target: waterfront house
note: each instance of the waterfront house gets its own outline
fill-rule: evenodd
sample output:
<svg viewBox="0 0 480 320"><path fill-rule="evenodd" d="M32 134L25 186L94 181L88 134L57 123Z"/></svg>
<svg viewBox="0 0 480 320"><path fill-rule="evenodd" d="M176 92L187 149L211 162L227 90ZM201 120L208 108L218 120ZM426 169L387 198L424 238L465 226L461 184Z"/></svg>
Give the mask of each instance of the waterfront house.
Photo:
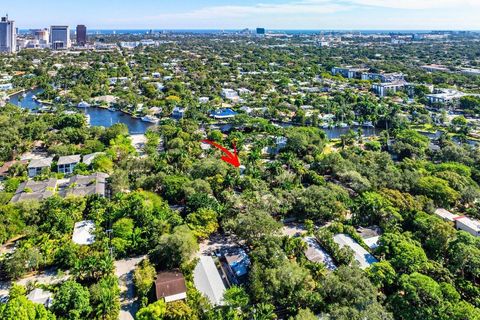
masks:
<svg viewBox="0 0 480 320"><path fill-rule="evenodd" d="M226 109L221 109L214 111L210 113L210 117L211 117L218 120L225 119L234 118L237 114L238 113L229 108L224 108Z"/></svg>

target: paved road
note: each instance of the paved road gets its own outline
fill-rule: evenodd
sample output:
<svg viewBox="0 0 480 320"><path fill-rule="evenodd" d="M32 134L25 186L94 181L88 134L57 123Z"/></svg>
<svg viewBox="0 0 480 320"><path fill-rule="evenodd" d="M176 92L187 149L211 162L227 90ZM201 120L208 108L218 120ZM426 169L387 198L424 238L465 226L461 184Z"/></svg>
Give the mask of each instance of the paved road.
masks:
<svg viewBox="0 0 480 320"><path fill-rule="evenodd" d="M281 234L285 236L289 236L292 237L297 235L301 235L306 233L306 230L302 224L292 223L286 223L283 227L281 231Z"/></svg>
<svg viewBox="0 0 480 320"><path fill-rule="evenodd" d="M57 269L53 268L50 268L38 274L34 275L28 276L15 282L15 283L26 287L30 283L35 283L48 285L52 284L56 284L67 280L69 277L68 273L63 273L59 274ZM7 296L9 292L11 286L11 282L0 282L0 297Z"/></svg>
<svg viewBox="0 0 480 320"><path fill-rule="evenodd" d="M236 240L234 237L225 235L218 234L214 234L210 236L210 238L205 240L199 244L199 249L200 249L197 253L197 258L203 255L208 256L213 254L216 250L223 249L227 249L238 245Z"/></svg>
<svg viewBox="0 0 480 320"><path fill-rule="evenodd" d="M135 299L134 291L133 276L133 272L137 264L147 256L138 257L115 261L115 274L119 279L119 284L121 292L120 299L121 304L121 308L119 318L121 320L133 320L135 315L138 310L138 305Z"/></svg>

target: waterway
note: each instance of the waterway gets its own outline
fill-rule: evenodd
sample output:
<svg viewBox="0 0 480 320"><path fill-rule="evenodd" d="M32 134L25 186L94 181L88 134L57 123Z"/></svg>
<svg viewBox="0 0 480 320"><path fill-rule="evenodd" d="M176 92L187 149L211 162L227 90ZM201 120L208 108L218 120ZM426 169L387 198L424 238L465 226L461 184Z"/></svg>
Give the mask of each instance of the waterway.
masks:
<svg viewBox="0 0 480 320"><path fill-rule="evenodd" d="M129 115L119 111L109 111L108 109L98 108L92 108L80 109L79 110L84 112L90 116L90 126L98 126L109 127L117 123L122 123L128 126L130 134L144 134L153 124L141 121L141 119L133 118ZM22 97L22 93L11 96L10 103L14 104L23 108L31 110L35 112L43 105L37 101L33 97L41 92L40 88L35 90L27 91L25 97Z"/></svg>
<svg viewBox="0 0 480 320"><path fill-rule="evenodd" d="M134 118L129 115L119 111L110 111L107 109L91 107L92 108L79 109L90 116L90 126L98 126L109 127L117 123L121 123L126 124L129 130L130 134L143 134L154 124L144 122L140 119ZM25 97L22 96L22 93L14 95L10 97L10 103L32 111L37 112L43 105L34 99L34 96L43 92L39 89L35 89L30 91L25 92ZM354 126L352 127L339 127L323 129L326 133L329 139L337 139L342 135L346 134L351 129L358 132L359 126ZM372 127L362 127L364 137L370 137L378 135L380 130ZM219 125L220 129L225 130L232 126L228 124L226 125ZM280 126L285 127L293 126L294 124L281 123Z"/></svg>

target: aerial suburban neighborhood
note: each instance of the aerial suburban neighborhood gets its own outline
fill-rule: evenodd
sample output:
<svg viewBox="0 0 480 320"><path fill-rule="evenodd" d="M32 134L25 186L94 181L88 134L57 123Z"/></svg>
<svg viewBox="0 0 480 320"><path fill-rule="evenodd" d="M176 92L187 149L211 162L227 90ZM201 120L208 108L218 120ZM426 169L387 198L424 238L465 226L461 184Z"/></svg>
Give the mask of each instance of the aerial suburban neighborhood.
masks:
<svg viewBox="0 0 480 320"><path fill-rule="evenodd" d="M23 320L83 319L196 320L309 320L313 319L386 320L480 320L480 33L475 31L350 31L257 29L229 30L107 30L57 24L36 29L17 27L12 14L0 20L0 319ZM311 6L313 2L298 2L293 6ZM265 3L254 8L271 8Z"/></svg>

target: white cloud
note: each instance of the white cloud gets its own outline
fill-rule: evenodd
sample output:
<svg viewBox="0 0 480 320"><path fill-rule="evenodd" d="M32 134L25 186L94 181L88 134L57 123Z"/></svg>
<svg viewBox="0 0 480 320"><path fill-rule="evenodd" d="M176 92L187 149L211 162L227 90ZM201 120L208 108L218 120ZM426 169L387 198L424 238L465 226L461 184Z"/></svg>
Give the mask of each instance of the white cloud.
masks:
<svg viewBox="0 0 480 320"><path fill-rule="evenodd" d="M473 7L480 7L480 0L350 0L350 2L359 5L379 7L399 9L409 9L413 10L428 9L444 8Z"/></svg>
<svg viewBox="0 0 480 320"><path fill-rule="evenodd" d="M284 28L295 29L364 28L388 28L413 28L418 25L428 29L441 28L478 28L479 24L475 14L480 7L480 0L291 0L278 4L259 2L264 0L259 0L258 4L248 5L212 5L180 12L154 14L138 17L113 17L106 21L110 26L128 25L141 28L149 26L157 28L203 28L222 29L261 26L280 29ZM428 9L435 10L435 14L431 15ZM406 16L404 11L409 9L410 13Z"/></svg>
<svg viewBox="0 0 480 320"><path fill-rule="evenodd" d="M330 14L351 9L353 6L345 3L341 4L331 0L299 0L287 3L279 4L275 4L259 3L255 5L248 6L238 5L228 5L210 6L190 11L178 13L168 13L152 16L143 17L142 20L152 21L157 20L183 19L206 20L212 20L219 19L223 20L231 18L249 18L256 17L289 16L294 15L299 16L306 15L313 16L311 15Z"/></svg>

